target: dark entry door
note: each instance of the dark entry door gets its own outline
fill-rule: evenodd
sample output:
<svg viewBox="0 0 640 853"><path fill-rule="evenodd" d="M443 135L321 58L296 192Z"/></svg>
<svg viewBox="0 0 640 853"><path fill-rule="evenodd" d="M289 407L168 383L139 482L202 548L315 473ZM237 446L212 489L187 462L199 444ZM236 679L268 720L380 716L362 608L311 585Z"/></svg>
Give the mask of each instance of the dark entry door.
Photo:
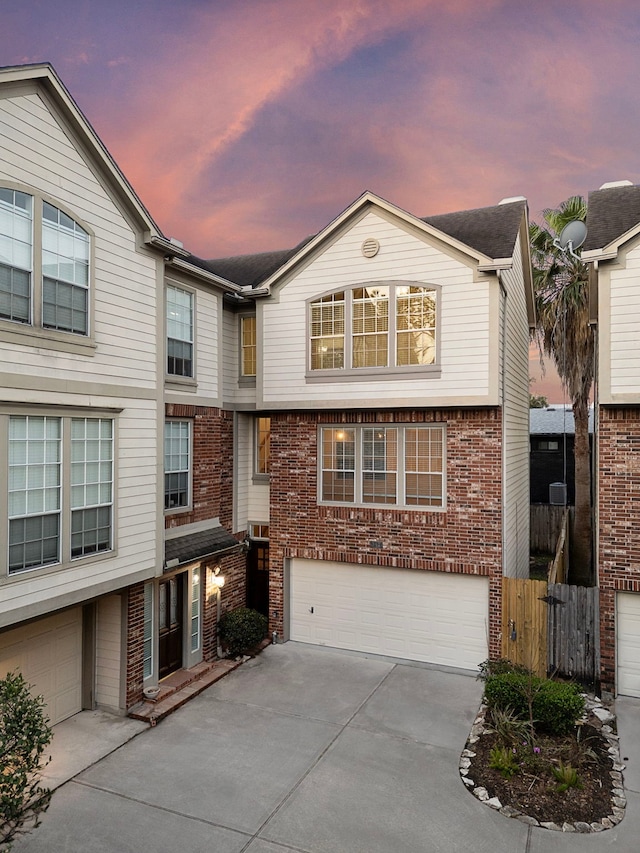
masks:
<svg viewBox="0 0 640 853"><path fill-rule="evenodd" d="M182 574L160 582L159 589L159 677L161 678L182 667L182 633L183 587Z"/></svg>
<svg viewBox="0 0 640 853"><path fill-rule="evenodd" d="M269 543L264 541L252 541L250 549L247 555L247 606L256 610L268 617L269 613Z"/></svg>

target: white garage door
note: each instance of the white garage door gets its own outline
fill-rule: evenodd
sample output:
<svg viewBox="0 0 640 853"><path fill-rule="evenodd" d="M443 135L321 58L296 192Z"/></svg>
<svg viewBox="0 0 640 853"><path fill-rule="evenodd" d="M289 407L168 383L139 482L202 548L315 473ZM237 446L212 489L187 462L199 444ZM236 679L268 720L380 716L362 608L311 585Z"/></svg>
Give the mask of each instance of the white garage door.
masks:
<svg viewBox="0 0 640 853"><path fill-rule="evenodd" d="M0 676L17 669L21 672L28 684L33 685L32 693L44 696L51 725L81 711L82 643L82 608L75 608L0 634Z"/></svg>
<svg viewBox="0 0 640 853"><path fill-rule="evenodd" d="M616 684L618 693L629 696L640 697L640 596L626 593L617 593L617 613L616 626L617 648L617 673Z"/></svg>
<svg viewBox="0 0 640 853"><path fill-rule="evenodd" d="M290 563L290 636L293 640L475 670L479 663L488 658L488 578L297 559Z"/></svg>

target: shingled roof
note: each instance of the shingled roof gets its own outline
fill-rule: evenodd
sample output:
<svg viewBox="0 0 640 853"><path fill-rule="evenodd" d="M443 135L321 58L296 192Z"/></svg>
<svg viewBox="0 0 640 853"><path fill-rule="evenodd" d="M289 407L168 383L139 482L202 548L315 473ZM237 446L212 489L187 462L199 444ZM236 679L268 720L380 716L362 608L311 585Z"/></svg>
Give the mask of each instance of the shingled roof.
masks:
<svg viewBox="0 0 640 853"><path fill-rule="evenodd" d="M600 189L589 194L588 201L588 209L586 222L587 228L587 236L582 248L586 251L601 249L617 239L640 223L640 186L634 185L626 185Z"/></svg>
<svg viewBox="0 0 640 853"><path fill-rule="evenodd" d="M523 199L493 206L422 218L425 223L492 259L512 257L526 201ZM190 261L213 273L241 286L255 288L272 275L317 235L310 235L292 249L208 260L196 259Z"/></svg>
<svg viewBox="0 0 640 853"><path fill-rule="evenodd" d="M196 259L197 265L206 270L227 280L244 287L256 287L283 265L296 253L308 243L316 235L310 235L293 248L266 252L208 260Z"/></svg>
<svg viewBox="0 0 640 853"><path fill-rule="evenodd" d="M524 199L493 206L422 218L423 221L459 241L493 259L512 257L526 201Z"/></svg>
<svg viewBox="0 0 640 853"><path fill-rule="evenodd" d="M167 568L213 557L217 555L241 548L242 544L222 527L214 524L211 528L167 539L165 543L165 564Z"/></svg>

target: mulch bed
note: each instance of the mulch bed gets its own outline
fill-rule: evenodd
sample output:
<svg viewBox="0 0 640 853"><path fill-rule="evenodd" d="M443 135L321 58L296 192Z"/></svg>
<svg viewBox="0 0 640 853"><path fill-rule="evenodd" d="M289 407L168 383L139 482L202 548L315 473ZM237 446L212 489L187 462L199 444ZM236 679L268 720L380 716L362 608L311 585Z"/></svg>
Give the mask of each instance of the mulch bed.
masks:
<svg viewBox="0 0 640 853"><path fill-rule="evenodd" d="M500 771L490 767L490 753L493 746L501 744L496 734L484 733L469 749L476 753L469 768L469 776L476 786L485 787L490 797L497 797L503 806L509 806L542 822L553 822L561 827L565 823L585 822L590 824L610 815L612 810L612 790L615 786L610 775L613 763L608 750L609 745L600 730L600 721L590 715L589 722L565 737L536 736L536 752L530 747L518 746L518 760L523 757L519 772L506 779ZM558 792L558 783L550 768L550 758L572 753L574 757L573 765L578 769L581 786L568 788L565 792ZM579 762L575 757L578 751L577 730L582 744L587 743L595 755Z"/></svg>

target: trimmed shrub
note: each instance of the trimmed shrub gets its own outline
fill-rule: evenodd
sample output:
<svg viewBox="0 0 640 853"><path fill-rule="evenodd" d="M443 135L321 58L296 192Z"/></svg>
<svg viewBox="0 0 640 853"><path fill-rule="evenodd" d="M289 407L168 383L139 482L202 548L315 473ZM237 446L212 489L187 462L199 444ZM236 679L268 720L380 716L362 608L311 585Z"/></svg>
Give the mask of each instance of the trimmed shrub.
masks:
<svg viewBox="0 0 640 853"><path fill-rule="evenodd" d="M263 640L267 633L268 627L267 617L255 610L245 607L241 607L225 613L218 624L219 637L229 656L236 657L252 650Z"/></svg>
<svg viewBox="0 0 640 853"><path fill-rule="evenodd" d="M573 730L576 720L584 713L584 700L577 685L573 683L555 681L530 674L506 671L496 675L490 675L486 678L485 689L485 700L490 710L496 709L503 711L510 709L515 716L525 720L529 718L529 701L535 730L553 735L565 735Z"/></svg>
<svg viewBox="0 0 640 853"><path fill-rule="evenodd" d="M528 719L529 709L527 697L532 680L539 681L536 676L530 676L520 672L507 671L494 675L487 676L485 686L485 700L490 710L496 708L504 712L510 709L514 716L520 719Z"/></svg>
<svg viewBox="0 0 640 853"><path fill-rule="evenodd" d="M562 735L570 733L573 729L576 721L584 713L585 703L578 686L574 683L560 682L547 679L541 681L533 701L533 711L536 730L554 735Z"/></svg>

